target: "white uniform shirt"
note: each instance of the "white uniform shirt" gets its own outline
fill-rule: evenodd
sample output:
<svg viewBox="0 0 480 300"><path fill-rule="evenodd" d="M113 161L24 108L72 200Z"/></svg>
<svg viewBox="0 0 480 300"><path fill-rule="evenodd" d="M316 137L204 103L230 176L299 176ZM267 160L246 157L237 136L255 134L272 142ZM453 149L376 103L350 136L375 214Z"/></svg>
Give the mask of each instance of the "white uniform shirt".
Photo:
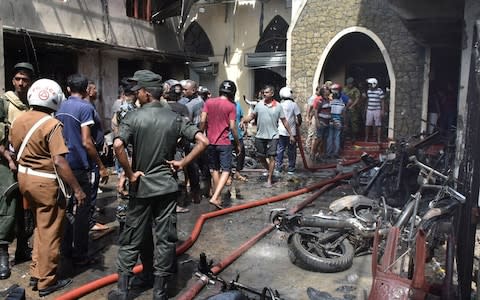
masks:
<svg viewBox="0 0 480 300"><path fill-rule="evenodd" d="M281 101L281 105L283 109L285 117L290 127L291 131L294 136L296 136L296 116L300 114L300 110L297 104L293 101L289 99L288 99ZM285 136L289 136L289 134L280 119L278 125L279 135Z"/></svg>

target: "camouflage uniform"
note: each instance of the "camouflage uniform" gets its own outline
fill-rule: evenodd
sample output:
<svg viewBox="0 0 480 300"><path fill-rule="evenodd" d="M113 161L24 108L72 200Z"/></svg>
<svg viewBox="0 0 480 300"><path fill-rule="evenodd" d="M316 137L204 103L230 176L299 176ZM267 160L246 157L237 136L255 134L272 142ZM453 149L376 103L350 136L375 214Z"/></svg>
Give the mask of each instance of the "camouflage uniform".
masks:
<svg viewBox="0 0 480 300"><path fill-rule="evenodd" d="M2 252L0 256L0 263L2 271L0 275L0 279L5 279L9 277L10 273L8 263L8 253L3 253L8 247L17 234L17 250L26 251L28 247L28 235L25 231L24 216L24 212L22 204L22 198L18 188L17 180L11 171L5 158L0 155L0 182L0 246ZM27 110L28 106L22 102L14 92L10 91L0 97L0 142L8 150L8 133L10 126L14 119ZM15 228L17 226L17 232L15 235ZM7 262L7 266L3 265ZM6 256L6 262L4 261Z"/></svg>
<svg viewBox="0 0 480 300"><path fill-rule="evenodd" d="M361 94L358 88L355 87L349 88L346 85L342 91L352 100L353 104L357 98L358 100L357 104L352 108L348 110L348 119L349 121L347 125L348 129L350 132L352 139L356 139L361 131L364 127L362 118L363 112L361 100Z"/></svg>

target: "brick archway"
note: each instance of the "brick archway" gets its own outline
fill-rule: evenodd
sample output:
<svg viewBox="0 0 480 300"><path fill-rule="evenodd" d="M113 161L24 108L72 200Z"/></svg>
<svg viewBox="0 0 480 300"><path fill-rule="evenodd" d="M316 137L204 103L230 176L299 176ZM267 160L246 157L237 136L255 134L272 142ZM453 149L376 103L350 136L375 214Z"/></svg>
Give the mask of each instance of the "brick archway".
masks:
<svg viewBox="0 0 480 300"><path fill-rule="evenodd" d="M379 37L372 31L364 27L357 26L353 26L342 30L335 35L327 44L322 53L315 71L312 84L312 95L315 91L315 89L319 80L323 69L327 61L328 55L339 40L351 33L362 33L369 37L376 44L382 55L387 68L390 81L390 96L388 134L388 138L393 138L394 134L395 99L396 85L396 80L391 59L385 46Z"/></svg>

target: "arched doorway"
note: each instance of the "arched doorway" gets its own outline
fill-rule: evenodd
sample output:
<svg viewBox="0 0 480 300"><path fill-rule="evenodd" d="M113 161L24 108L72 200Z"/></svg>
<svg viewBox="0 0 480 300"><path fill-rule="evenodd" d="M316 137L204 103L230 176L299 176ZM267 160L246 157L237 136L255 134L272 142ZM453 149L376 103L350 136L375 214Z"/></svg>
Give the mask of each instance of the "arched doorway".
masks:
<svg viewBox="0 0 480 300"><path fill-rule="evenodd" d="M209 38L201 26L196 22L192 22L189 26L185 31L184 36L184 51L188 54L193 54L209 56L213 56L214 54L213 48Z"/></svg>
<svg viewBox="0 0 480 300"><path fill-rule="evenodd" d="M274 85L277 94L281 87L285 86L286 82L285 64L286 60L286 37L289 25L281 16L277 15L272 19L263 32L257 44L255 51L258 59L265 60L255 68L254 75L254 88L256 94L265 84ZM257 53L265 53L265 55L259 54ZM273 55L274 53L278 55Z"/></svg>
<svg viewBox="0 0 480 300"><path fill-rule="evenodd" d="M394 134L395 92L396 83L393 66L385 46L377 35L366 28L355 26L343 30L336 35L327 45L322 54L313 79L312 87L314 91L319 82L323 83L326 80L331 80L343 84L347 77L354 77L357 83L362 88L366 78L374 77L378 79L379 85L384 91L387 97L388 119L385 120L383 133L385 137L393 138Z"/></svg>
<svg viewBox="0 0 480 300"><path fill-rule="evenodd" d="M206 57L206 58L214 56L213 48L211 42L203 28L196 22L192 22L185 31L184 36L184 50L186 54L201 55ZM207 87L211 92L216 90L215 78L218 71L218 63L214 63L207 61L203 62L191 62L188 66L188 78L196 81L201 85Z"/></svg>

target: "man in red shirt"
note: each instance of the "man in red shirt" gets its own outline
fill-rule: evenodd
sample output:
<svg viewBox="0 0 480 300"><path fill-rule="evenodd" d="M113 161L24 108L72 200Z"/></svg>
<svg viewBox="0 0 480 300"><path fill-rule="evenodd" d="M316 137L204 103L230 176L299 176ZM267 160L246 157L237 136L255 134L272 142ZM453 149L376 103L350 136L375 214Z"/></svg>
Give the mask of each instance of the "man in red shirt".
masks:
<svg viewBox="0 0 480 300"><path fill-rule="evenodd" d="M229 80L224 80L220 86L219 91L219 97L210 99L206 102L201 116L200 129L206 130L209 141L208 154L209 166L212 176L214 193L209 202L218 208L222 209L221 193L228 179L231 170L232 158L232 145L229 136L229 131L233 134L236 152L240 153L240 147L236 123L236 108L234 101L236 91L236 87L235 83Z"/></svg>

